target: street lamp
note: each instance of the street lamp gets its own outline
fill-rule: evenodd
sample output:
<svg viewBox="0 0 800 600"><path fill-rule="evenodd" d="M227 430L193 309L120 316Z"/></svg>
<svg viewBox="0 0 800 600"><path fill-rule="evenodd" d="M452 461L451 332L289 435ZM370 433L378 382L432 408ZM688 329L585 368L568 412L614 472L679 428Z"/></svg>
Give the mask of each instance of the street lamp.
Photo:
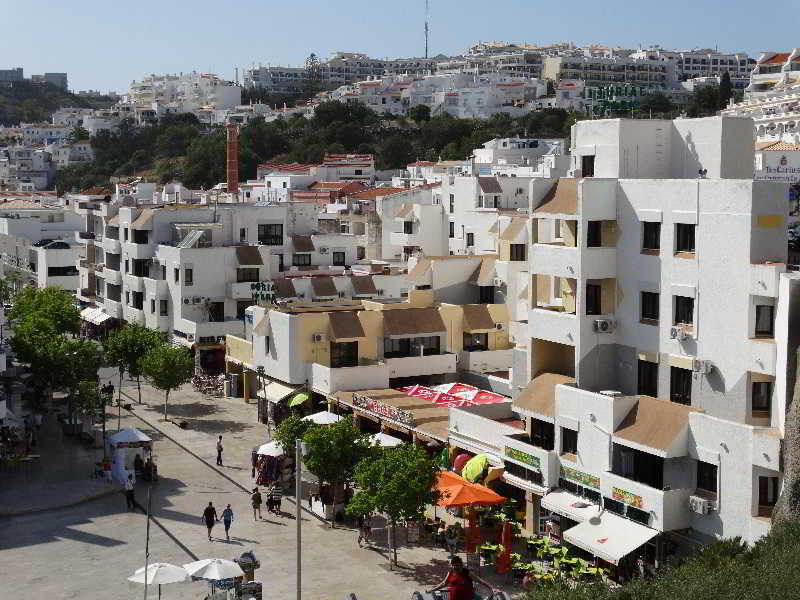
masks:
<svg viewBox="0 0 800 600"><path fill-rule="evenodd" d="M258 402L258 419L263 422L264 416L264 412L263 408L266 408L266 395L264 381L265 383L265 368L262 366L258 366L256 370L258 380L259 378L261 395L257 394ZM269 420L268 415L266 415L267 419L266 423L269 429Z"/></svg>
<svg viewBox="0 0 800 600"><path fill-rule="evenodd" d="M295 451L295 476L296 523L296 600L301 600L301 514L302 472L302 456L306 454L307 450L304 442L299 438L295 440L296 444Z"/></svg>

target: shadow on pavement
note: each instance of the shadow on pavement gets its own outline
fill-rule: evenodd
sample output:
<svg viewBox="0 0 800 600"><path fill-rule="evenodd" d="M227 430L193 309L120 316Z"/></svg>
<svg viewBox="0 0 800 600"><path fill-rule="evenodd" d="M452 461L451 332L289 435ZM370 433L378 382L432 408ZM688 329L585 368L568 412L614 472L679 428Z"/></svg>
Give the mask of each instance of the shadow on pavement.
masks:
<svg viewBox="0 0 800 600"><path fill-rule="evenodd" d="M208 416L217 413L219 409L216 404L203 402L198 402L179 404L170 404L168 407L168 413L171 418L199 418ZM151 409L156 410L158 406L150 406Z"/></svg>

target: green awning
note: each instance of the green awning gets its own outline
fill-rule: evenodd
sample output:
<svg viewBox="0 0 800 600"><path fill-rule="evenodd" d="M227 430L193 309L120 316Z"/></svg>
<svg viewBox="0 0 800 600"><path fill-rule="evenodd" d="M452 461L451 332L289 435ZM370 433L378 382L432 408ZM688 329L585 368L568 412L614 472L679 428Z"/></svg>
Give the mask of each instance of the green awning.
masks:
<svg viewBox="0 0 800 600"><path fill-rule="evenodd" d="M301 392L293 396L289 403L289 407L299 406L305 402L310 399L310 395L305 392Z"/></svg>

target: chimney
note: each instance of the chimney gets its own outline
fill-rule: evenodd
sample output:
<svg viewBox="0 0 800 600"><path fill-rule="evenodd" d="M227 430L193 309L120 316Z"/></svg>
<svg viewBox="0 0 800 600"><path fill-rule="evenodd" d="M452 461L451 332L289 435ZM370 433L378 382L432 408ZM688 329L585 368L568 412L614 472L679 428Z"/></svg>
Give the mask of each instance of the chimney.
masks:
<svg viewBox="0 0 800 600"><path fill-rule="evenodd" d="M226 149L227 156L226 163L227 187L228 193L234 194L238 194L239 188L238 176L239 156L239 133L238 126L234 124L228 124L226 127L227 140Z"/></svg>

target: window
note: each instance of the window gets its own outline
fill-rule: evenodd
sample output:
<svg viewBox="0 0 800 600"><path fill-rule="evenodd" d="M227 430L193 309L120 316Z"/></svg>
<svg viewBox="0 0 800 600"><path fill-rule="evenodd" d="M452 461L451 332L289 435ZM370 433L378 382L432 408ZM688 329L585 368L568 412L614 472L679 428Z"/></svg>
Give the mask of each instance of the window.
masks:
<svg viewBox="0 0 800 600"><path fill-rule="evenodd" d="M283 182L282 183L282 188L285 189L287 188L287 182L285 181Z"/></svg>
<svg viewBox="0 0 800 600"><path fill-rule="evenodd" d="M166 267L165 265L161 265L161 280L166 280Z"/></svg>
<svg viewBox="0 0 800 600"><path fill-rule="evenodd" d="M526 261L526 248L525 244L510 244L510 261Z"/></svg>
<svg viewBox="0 0 800 600"><path fill-rule="evenodd" d="M755 330L755 337L759 337L770 338L774 337L774 306L766 305L758 305L754 308L756 309Z"/></svg>
<svg viewBox="0 0 800 600"><path fill-rule="evenodd" d="M664 458L615 443L612 449L612 473L657 489L663 489Z"/></svg>
<svg viewBox="0 0 800 600"><path fill-rule="evenodd" d="M548 451L552 451L554 448L554 432L555 428L554 424L539 419L531 418L531 441L533 445Z"/></svg>
<svg viewBox="0 0 800 600"><path fill-rule="evenodd" d="M495 290L494 286L479 286L479 303L484 304L494 304L495 294Z"/></svg>
<svg viewBox="0 0 800 600"><path fill-rule="evenodd" d="M155 299L151 299L150 302L150 311L153 315L155 312Z"/></svg>
<svg viewBox="0 0 800 600"><path fill-rule="evenodd" d="M568 454L577 455L578 451L577 444L578 432L574 430L562 427L561 428L561 454Z"/></svg>
<svg viewBox="0 0 800 600"><path fill-rule="evenodd" d="M124 271L125 273L129 273L129 260L127 259L125 259L124 264Z"/></svg>
<svg viewBox="0 0 800 600"><path fill-rule="evenodd" d="M586 155L581 157L582 177L594 177L595 155Z"/></svg>
<svg viewBox="0 0 800 600"><path fill-rule="evenodd" d="M338 266L345 266L345 252L341 251L336 251L332 253L332 257L333 265Z"/></svg>
<svg viewBox="0 0 800 600"><path fill-rule="evenodd" d="M128 228L124 228L124 240L126 243L129 239L129 230Z"/></svg>
<svg viewBox="0 0 800 600"><path fill-rule="evenodd" d="M692 325L693 323L694 299L690 297L679 296L675 296L674 301L675 301L674 322L675 325Z"/></svg>
<svg viewBox="0 0 800 600"><path fill-rule="evenodd" d="M760 416L769 417L771 409L772 382L766 381L761 381L757 382L752 382L751 404L752 408L753 416Z"/></svg>
<svg viewBox="0 0 800 600"><path fill-rule="evenodd" d="M358 342L331 342L330 347L330 362L331 368L353 367L358 366Z"/></svg>
<svg viewBox="0 0 800 600"><path fill-rule="evenodd" d="M258 224L258 243L265 245L283 245L283 224Z"/></svg>
<svg viewBox="0 0 800 600"><path fill-rule="evenodd" d="M759 506L759 516L770 516L772 509L775 505L778 497L778 477L763 476L759 476L759 498L758 502Z"/></svg>
<svg viewBox="0 0 800 600"><path fill-rule="evenodd" d="M658 363L642 360L638 360L638 375L637 394L654 397L658 397Z"/></svg>
<svg viewBox="0 0 800 600"><path fill-rule="evenodd" d="M407 235L413 234L413 221L404 221L403 226L403 233Z"/></svg>
<svg viewBox="0 0 800 600"><path fill-rule="evenodd" d="M466 331L463 335L463 349L468 352L473 351L483 351L488 350L488 333L468 333Z"/></svg>
<svg viewBox="0 0 800 600"><path fill-rule="evenodd" d="M193 284L193 269L191 268L184 268L184 285L187 286L192 286Z"/></svg>
<svg viewBox="0 0 800 600"><path fill-rule="evenodd" d="M363 173L364 172L360 169L355 169L354 172L355 175L362 175Z"/></svg>
<svg viewBox="0 0 800 600"><path fill-rule="evenodd" d="M601 221L587 221L587 247L599 247L602 245L601 240Z"/></svg>
<svg viewBox="0 0 800 600"><path fill-rule="evenodd" d="M168 314L168 305L167 300L163 299L159 301L159 315L162 316L167 316Z"/></svg>
<svg viewBox="0 0 800 600"><path fill-rule="evenodd" d="M252 305L252 300L238 300L236 304L236 318L242 320L245 318L246 311L249 306Z"/></svg>
<svg viewBox="0 0 800 600"><path fill-rule="evenodd" d="M691 224L678 223L675 227L675 253L695 253L695 225Z"/></svg>
<svg viewBox="0 0 800 600"><path fill-rule="evenodd" d="M131 292L127 291L125 293L125 301L126 305L130 305L130 293Z"/></svg>
<svg viewBox="0 0 800 600"><path fill-rule="evenodd" d="M601 314L601 286L596 284L586 284L586 315L597 315Z"/></svg>
<svg viewBox="0 0 800 600"><path fill-rule="evenodd" d="M689 406L691 403L692 371L674 366L670 368L670 400L675 403Z"/></svg>
<svg viewBox="0 0 800 600"><path fill-rule="evenodd" d="M239 233L239 237L242 242L246 241L247 233L247 232L246 228L240 228Z"/></svg>
<svg viewBox="0 0 800 600"><path fill-rule="evenodd" d="M449 212L450 214L454 213L454 194L450 194L449 197Z"/></svg>
<svg viewBox="0 0 800 600"><path fill-rule="evenodd" d="M653 322L657 323L659 318L659 293L642 291L641 294L641 310L640 317L643 322Z"/></svg>
<svg viewBox="0 0 800 600"><path fill-rule="evenodd" d="M660 237L661 223L657 222L644 222L643 225L642 250L657 251L660 249Z"/></svg>
<svg viewBox="0 0 800 600"><path fill-rule="evenodd" d="M311 255L307 253L300 253L302 254L295 253L292 258L293 262L293 266L311 266Z"/></svg>
<svg viewBox="0 0 800 600"><path fill-rule="evenodd" d="M178 268L174 268L174 281L175 283L179 283L180 277L180 269Z"/></svg>
<svg viewBox="0 0 800 600"><path fill-rule="evenodd" d="M454 238L455 236L455 224L453 221L449 221L449 232L448 237L450 238Z"/></svg>
<svg viewBox="0 0 800 600"><path fill-rule="evenodd" d="M717 492L717 465L697 460L697 481L696 488L716 495Z"/></svg>
<svg viewBox="0 0 800 600"><path fill-rule="evenodd" d="M474 233L467 233L466 236L466 246L469 247L474 247Z"/></svg>
<svg viewBox="0 0 800 600"><path fill-rule="evenodd" d="M259 282L259 267L249 267L247 268L237 268L237 283L248 282Z"/></svg>

